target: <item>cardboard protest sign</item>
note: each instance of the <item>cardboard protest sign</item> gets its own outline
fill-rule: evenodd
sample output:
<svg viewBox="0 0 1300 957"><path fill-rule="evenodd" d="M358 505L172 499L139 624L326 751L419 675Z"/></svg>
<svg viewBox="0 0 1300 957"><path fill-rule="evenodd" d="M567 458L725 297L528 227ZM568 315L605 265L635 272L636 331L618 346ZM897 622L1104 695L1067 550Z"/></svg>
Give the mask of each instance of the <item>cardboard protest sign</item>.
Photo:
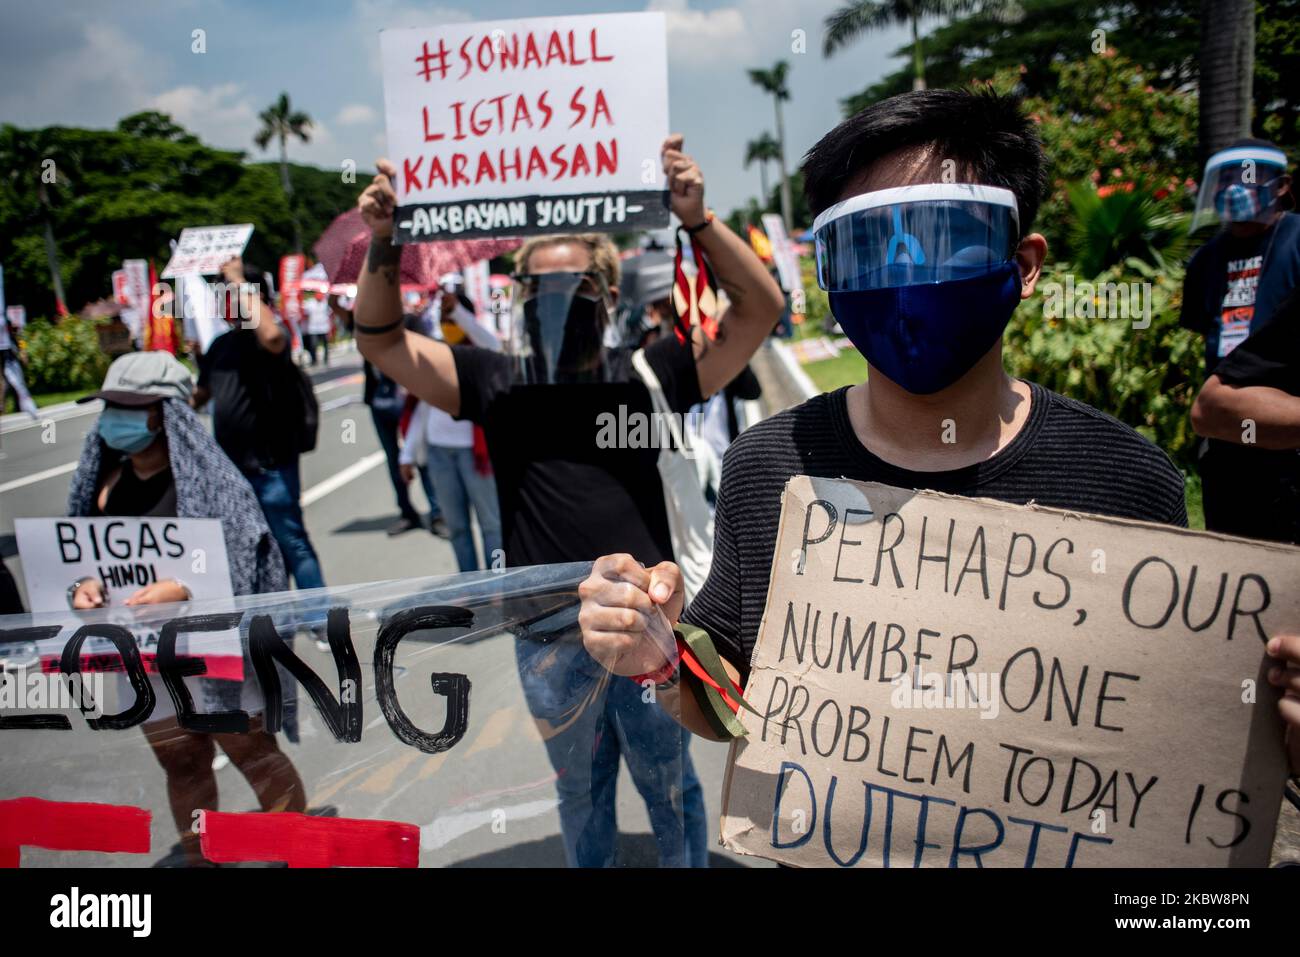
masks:
<svg viewBox="0 0 1300 957"><path fill-rule="evenodd" d="M764 718L740 712L749 736L733 744L724 789L722 837L732 849L802 866L1265 866L1274 834L1285 771L1278 692L1267 683L1266 637L1300 627L1300 549L1138 523L867 484L799 476L787 484L766 607L745 698Z"/></svg>
<svg viewBox="0 0 1300 957"><path fill-rule="evenodd" d="M496 21L383 31L381 35L389 156L397 169L395 243L491 236L518 236L551 232L640 229L668 225L667 193L658 153L668 128L665 20L659 12Z"/></svg>
<svg viewBox="0 0 1300 957"><path fill-rule="evenodd" d="M136 611L122 603L142 587L168 578L182 581L196 601L231 597L233 591L221 522L216 519L158 518L19 518L14 521L15 535L28 589L29 603L34 611L66 611L69 607L69 587L81 578L96 577L104 584L109 608L119 610L118 622L131 629ZM227 631L182 637L177 646L179 655L205 658L210 677L242 678L242 657L238 633ZM118 670L120 657L113 643L104 637L90 637L81 650L88 670ZM154 672L158 635L152 629L136 635L146 668ZM43 664L48 659L57 663L57 653L42 654Z"/></svg>
<svg viewBox="0 0 1300 957"><path fill-rule="evenodd" d="M251 224L183 228L166 268L161 275L166 279L189 273L208 275L219 273L221 265L232 257L241 255L251 236L254 228Z"/></svg>

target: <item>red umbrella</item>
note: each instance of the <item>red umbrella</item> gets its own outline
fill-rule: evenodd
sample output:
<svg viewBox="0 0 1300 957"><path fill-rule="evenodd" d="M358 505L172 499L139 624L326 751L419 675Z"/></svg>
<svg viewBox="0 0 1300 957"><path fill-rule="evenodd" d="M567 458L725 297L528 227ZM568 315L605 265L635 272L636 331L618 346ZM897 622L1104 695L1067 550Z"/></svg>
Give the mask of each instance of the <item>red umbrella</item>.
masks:
<svg viewBox="0 0 1300 957"><path fill-rule="evenodd" d="M433 286L443 274L458 271L475 262L511 252L523 244L521 238L477 239L424 243L411 243L403 246L400 264L400 283L427 287ZM336 218L313 247L318 262L323 265L332 283L355 283L364 265L370 241L370 231L365 225L358 210L354 208Z"/></svg>

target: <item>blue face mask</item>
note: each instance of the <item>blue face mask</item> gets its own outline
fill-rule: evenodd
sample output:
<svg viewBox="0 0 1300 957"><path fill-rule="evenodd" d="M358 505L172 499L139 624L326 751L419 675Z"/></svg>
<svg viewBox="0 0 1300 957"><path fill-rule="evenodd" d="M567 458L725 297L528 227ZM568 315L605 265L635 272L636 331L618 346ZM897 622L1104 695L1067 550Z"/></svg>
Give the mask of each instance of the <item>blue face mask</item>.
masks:
<svg viewBox="0 0 1300 957"><path fill-rule="evenodd" d="M921 395L935 393L957 382L999 340L1020 299L1021 279L1016 262L1005 262L977 276L945 281L851 291L829 291L830 308L847 336L872 367L910 393Z"/></svg>
<svg viewBox="0 0 1300 957"><path fill-rule="evenodd" d="M112 448L129 455L136 454L148 448L159 434L159 430L150 429L148 422L150 411L146 409L127 409L112 407L105 407L98 420L97 430L103 441Z"/></svg>

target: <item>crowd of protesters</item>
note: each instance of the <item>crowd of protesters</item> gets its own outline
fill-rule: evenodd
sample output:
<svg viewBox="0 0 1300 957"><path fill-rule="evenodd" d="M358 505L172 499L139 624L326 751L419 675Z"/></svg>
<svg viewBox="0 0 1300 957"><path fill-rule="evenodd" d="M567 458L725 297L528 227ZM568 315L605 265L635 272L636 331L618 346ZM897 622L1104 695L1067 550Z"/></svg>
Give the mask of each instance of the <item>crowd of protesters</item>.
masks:
<svg viewBox="0 0 1300 957"><path fill-rule="evenodd" d="M649 634L654 611L707 633L733 681L743 689L766 601L784 485L795 474L852 479L1185 527L1185 479L1162 450L1111 416L1004 372L1001 335L1018 304L1032 296L1049 249L1034 227L1048 163L1033 125L1012 97L932 89L883 100L840 124L810 150L802 167L822 284L836 321L871 369L866 382L818 396L751 426L738 411L760 391L748 363L788 312L784 293L752 248L706 206L704 176L676 134L663 142L662 163L678 231L724 294L710 313L673 301L677 264L669 249L649 249L626 269L608 235L590 233L529 238L514 255L514 308L505 327L488 328L457 274L444 275L426 292L404 297L393 230L395 168L382 159L358 206L373 239L351 312L320 296L305 304L307 353L328 365L331 321L344 315L364 359L364 397L388 465L398 516L390 536L422 527L449 541L459 570L594 560L573 642L516 642L518 675L555 771L564 848L570 866L610 866L617 861L614 781L624 760L646 805L663 866L706 866L708 857L703 793L689 754L690 736L726 737L686 685L695 680ZM229 305L230 327L202 353L196 386L176 359L155 352L115 361L98 396L106 404L74 475L69 514L221 517L237 594L323 587L325 580L302 514L299 458L316 446L316 405L255 268L234 259L223 270L242 299ZM1209 529L1300 544L1300 223L1284 154L1267 142L1246 139L1209 158L1196 214L1222 224L1189 263L1181 321L1205 337L1208 377L1193 407ZM713 477L670 470L671 449L593 442L593 431L572 427L611 415L689 414L702 413L719 467ZM144 729L164 769L182 836L191 806L214 806L213 743L165 719ZM265 808L302 809L302 784L269 735L257 728L245 738L215 741L244 772ZM1293 767L1300 768L1300 636L1273 635L1268 645ZM128 604L185 600L186 584L169 579L127 596ZM705 499L713 538L699 564L691 528L695 495ZM575 696L570 674L616 675L597 704ZM70 589L76 609L104 604L103 583L86 579ZM948 442L933 423L959 415L961 442ZM214 709L233 691L216 680L204 683ZM430 511L422 517L409 492L418 474ZM212 436L191 411L212 403ZM941 164L956 164L956 183L940 175ZM648 682L657 689L653 708L641 696Z"/></svg>

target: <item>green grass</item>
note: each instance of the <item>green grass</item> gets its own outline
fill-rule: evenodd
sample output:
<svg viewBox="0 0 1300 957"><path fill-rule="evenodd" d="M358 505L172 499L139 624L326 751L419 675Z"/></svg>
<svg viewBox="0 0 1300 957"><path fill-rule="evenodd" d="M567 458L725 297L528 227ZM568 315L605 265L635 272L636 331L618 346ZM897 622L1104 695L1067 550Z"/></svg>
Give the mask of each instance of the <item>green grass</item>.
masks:
<svg viewBox="0 0 1300 957"><path fill-rule="evenodd" d="M1205 530L1205 523L1202 492L1202 483L1200 477L1190 473L1186 478L1186 507L1190 529Z"/></svg>
<svg viewBox="0 0 1300 957"><path fill-rule="evenodd" d="M846 385L858 384L866 380L867 372L867 363L859 352L852 348L842 350L839 356L806 364L802 367L820 391L829 392Z"/></svg>
<svg viewBox="0 0 1300 957"><path fill-rule="evenodd" d="M97 391L97 389L86 389L64 392L58 392L34 395L33 399L40 408L72 401ZM4 404L0 409L0 413L18 411L16 393L6 384Z"/></svg>

